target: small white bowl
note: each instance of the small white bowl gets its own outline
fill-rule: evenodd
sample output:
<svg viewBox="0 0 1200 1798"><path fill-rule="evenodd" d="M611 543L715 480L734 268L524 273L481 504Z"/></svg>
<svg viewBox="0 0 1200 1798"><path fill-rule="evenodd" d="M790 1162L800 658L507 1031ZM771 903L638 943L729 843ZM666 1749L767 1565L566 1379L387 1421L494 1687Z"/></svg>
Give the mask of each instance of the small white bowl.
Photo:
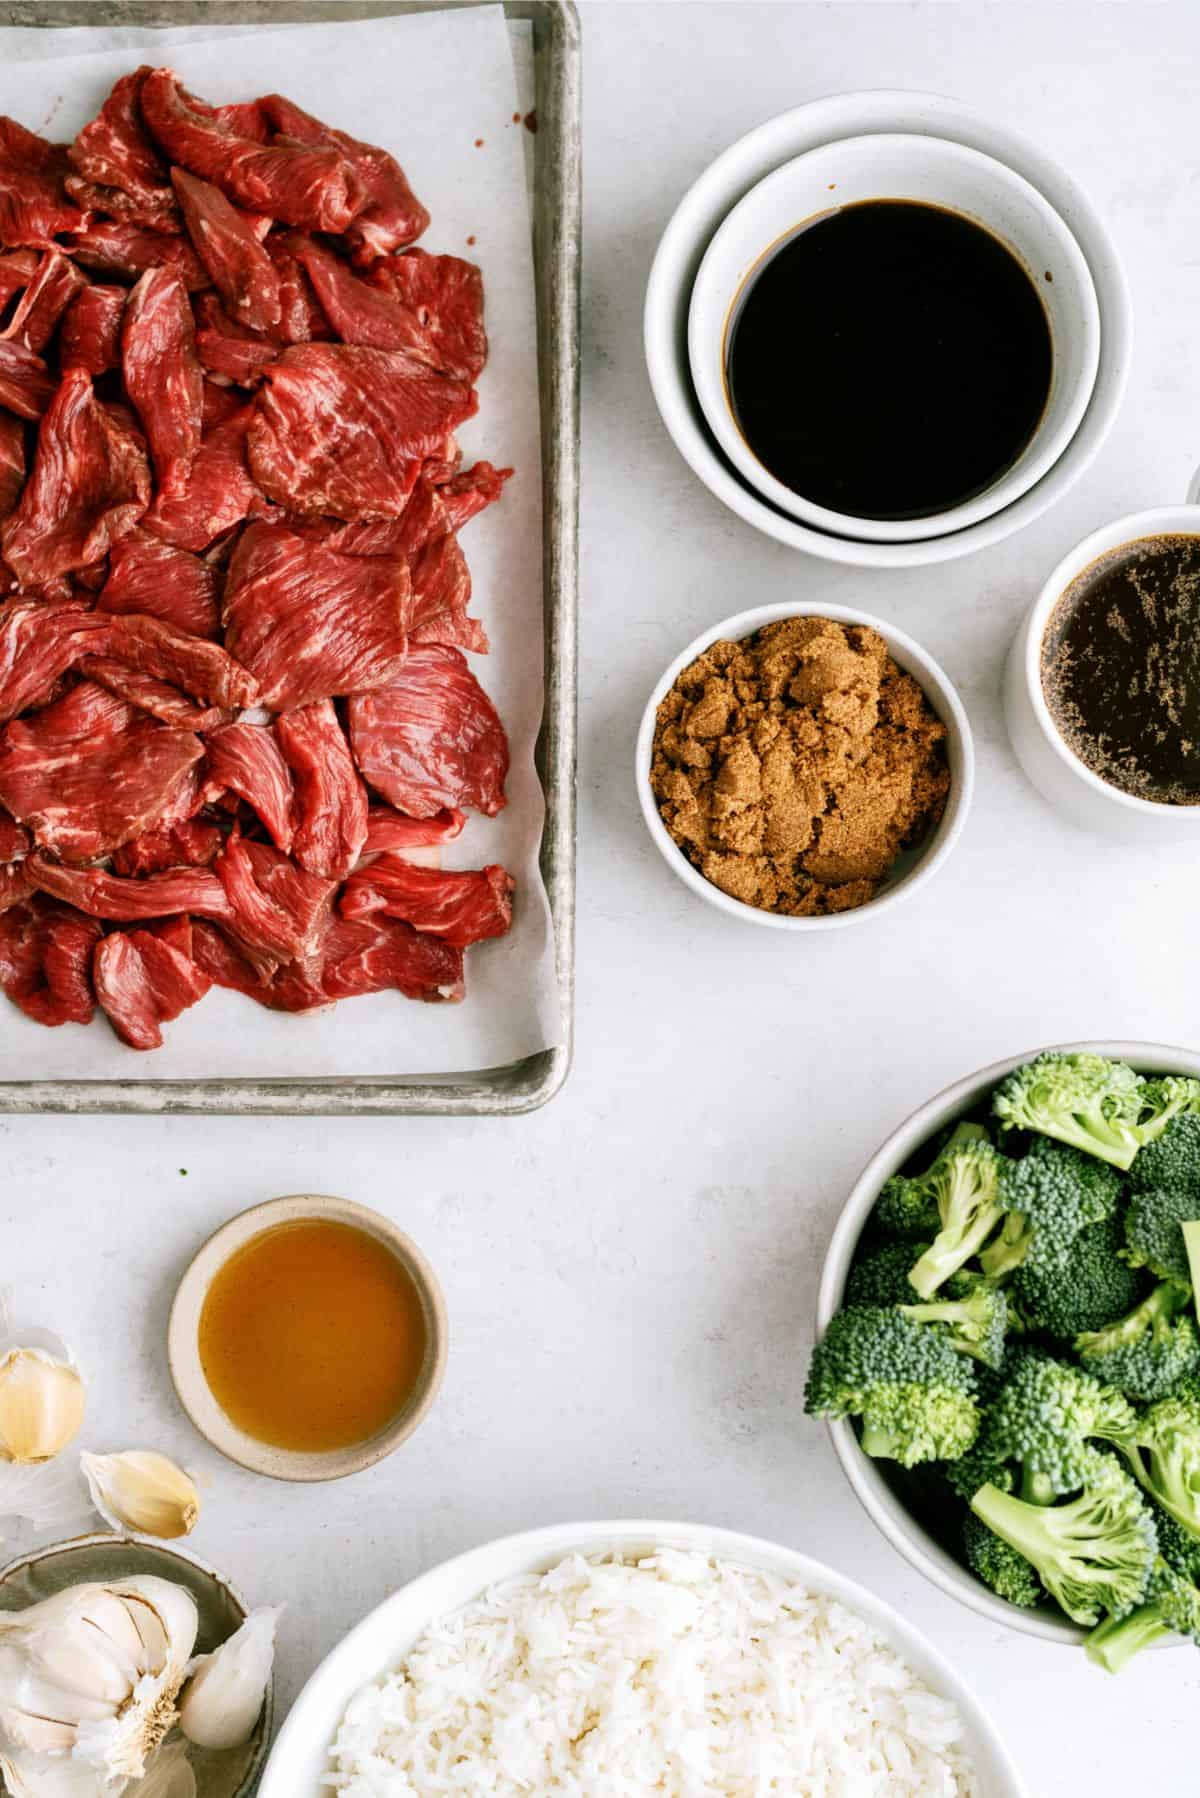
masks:
<svg viewBox="0 0 1200 1798"><path fill-rule="evenodd" d="M1100 314L1092 276L1076 241L1055 210L1032 184L993 157L946 139L915 134L878 133L827 144L791 160L755 186L728 215L705 252L692 293L688 324L690 369L700 404L717 442L744 478L778 509L825 532L878 542L913 542L961 530L1003 509L1030 489L1061 457L1084 416L1094 387L1100 352ZM784 240L823 215L846 206L879 199L904 200L943 207L973 220L1006 246L1025 271L1044 308L1050 331L1053 360L1050 390L1040 422L1016 461L981 494L941 513L897 520L856 517L813 503L770 474L748 445L731 410L727 380L729 336L748 283Z"/></svg>
<svg viewBox="0 0 1200 1798"><path fill-rule="evenodd" d="M733 144L702 173L681 200L663 234L650 274L644 312L645 351L651 386L665 427L683 458L717 499L765 535L820 559L862 567L914 567L948 561L989 546L1033 521L1067 492L1091 464L1112 428L1125 390L1131 356L1132 316L1127 284L1115 244L1103 219L1074 179L1025 137L950 97L902 90L879 90L836 95L811 102L770 119ZM1078 431L1053 470L1011 506L963 530L914 543L871 543L818 531L776 509L740 479L712 437L697 401L688 363L687 312L695 276L710 241L728 213L755 184L790 159L818 146L871 132L928 134L975 148L1000 161L1032 183L1063 220L1085 256L1097 292L1101 325L1100 361L1091 401Z"/></svg>
<svg viewBox="0 0 1200 1798"><path fill-rule="evenodd" d="M1141 539L1173 535L1200 537L1199 475L1193 481L1186 505L1152 509L1126 516L1092 533L1057 565L1021 623L1007 659L1004 684L1005 717L1013 749L1032 785L1081 828L1119 840L1169 844L1200 837L1200 804L1180 805L1148 800L1122 790L1093 773L1066 743L1051 716L1042 684L1041 655L1046 628L1057 602L1076 578L1111 551Z"/></svg>
<svg viewBox="0 0 1200 1798"><path fill-rule="evenodd" d="M849 1420L835 1420L827 1425L838 1460L862 1507L893 1547L918 1571L946 1593L990 1621L1051 1642L1078 1647L1088 1632L1049 1610L1027 1610L1004 1601L971 1575L914 1517L886 1481L881 1464L864 1454ZM815 1336L819 1341L842 1302L846 1281L864 1225L885 1180L893 1174L938 1131L978 1105L1007 1073L1047 1050L1035 1049L999 1062L954 1083L913 1112L884 1142L855 1184L840 1215L825 1258L818 1295ZM1130 1063L1138 1071L1200 1077L1200 1055L1174 1047L1134 1042L1085 1042L1051 1046L1062 1052L1088 1051Z"/></svg>
<svg viewBox="0 0 1200 1798"><path fill-rule="evenodd" d="M495 1584L522 1575L546 1572L567 1556L615 1553L644 1555L665 1548L700 1553L754 1567L839 1601L870 1623L930 1687L956 1703L964 1721L966 1745L987 1798L1027 1798L1027 1791L996 1729L958 1668L904 1617L856 1582L799 1552L767 1540L694 1523L623 1521L560 1524L494 1541L441 1564L385 1599L327 1656L305 1685L281 1728L259 1788L259 1798L328 1798L327 1775L332 1743L348 1702L361 1687L394 1668L434 1620L458 1609Z"/></svg>
<svg viewBox="0 0 1200 1798"><path fill-rule="evenodd" d="M635 776L639 801L650 836L672 871L702 899L732 917L761 926L797 932L836 929L878 915L925 884L944 863L958 839L970 808L974 779L974 753L970 725L959 697L941 667L908 635L876 616L833 604L797 601L762 606L729 617L699 635L675 658L655 686L643 714L636 743ZM730 897L706 879L687 859L664 825L649 781L658 706L684 670L718 640L742 640L772 622L808 615L871 628L883 638L894 661L917 681L947 731L946 743L951 782L946 806L937 827L922 843L902 854L877 896L856 909L822 916L792 916L766 911Z"/></svg>

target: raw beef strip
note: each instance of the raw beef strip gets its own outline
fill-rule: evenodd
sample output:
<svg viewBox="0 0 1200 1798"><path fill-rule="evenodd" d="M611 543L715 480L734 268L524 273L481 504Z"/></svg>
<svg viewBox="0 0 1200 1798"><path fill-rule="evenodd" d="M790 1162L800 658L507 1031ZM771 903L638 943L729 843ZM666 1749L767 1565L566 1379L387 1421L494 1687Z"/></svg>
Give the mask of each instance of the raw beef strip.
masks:
<svg viewBox="0 0 1200 1798"><path fill-rule="evenodd" d="M163 723L182 729L203 733L226 723L231 715L228 709L198 705L176 686L131 667L127 663L104 656L88 656L78 663L78 671L84 678L95 682L136 708Z"/></svg>
<svg viewBox="0 0 1200 1798"><path fill-rule="evenodd" d="M0 867L0 914L6 911L12 906L21 904L37 891L37 886L26 861L22 861L11 865Z"/></svg>
<svg viewBox="0 0 1200 1798"><path fill-rule="evenodd" d="M118 367L121 360L121 333L125 307L129 295L126 288L97 284L86 287L74 300L63 317L59 339L60 362L63 370L78 365L96 377Z"/></svg>
<svg viewBox="0 0 1200 1798"><path fill-rule="evenodd" d="M89 1024L96 1010L90 974L93 952L102 935L102 925L70 908L39 897L5 910L0 917L0 989L34 1021L51 1027L70 1022Z"/></svg>
<svg viewBox="0 0 1200 1798"><path fill-rule="evenodd" d="M377 916L352 921L336 917L328 921L318 949L306 964L285 968L253 996L272 1009L294 1012L306 1011L334 1001L375 991L398 990L409 998L430 1002L460 1002L464 995L462 951L438 938L415 931L406 923Z"/></svg>
<svg viewBox="0 0 1200 1798"><path fill-rule="evenodd" d="M367 794L356 770L333 704L328 698L280 715L275 726L280 746L295 781L293 857L302 869L335 880L343 880L359 859L367 834Z"/></svg>
<svg viewBox="0 0 1200 1798"><path fill-rule="evenodd" d="M103 649L98 651L218 707L235 708L254 704L259 697L257 680L220 644L193 637L154 617L140 614L121 613L108 615Z"/></svg>
<svg viewBox="0 0 1200 1798"><path fill-rule="evenodd" d="M138 101L149 67L144 66L118 80L97 117L81 129L67 153L76 175L67 178L67 190L85 206L163 232L178 232L182 226L169 177L169 170L143 124Z"/></svg>
<svg viewBox="0 0 1200 1798"><path fill-rule="evenodd" d="M142 922L185 912L229 922L233 916L220 881L210 867L182 868L130 880L93 867L70 868L36 853L23 864L39 890L63 900L91 916L118 922Z"/></svg>
<svg viewBox="0 0 1200 1798"><path fill-rule="evenodd" d="M282 96L272 93L258 103L278 133L305 144L335 144L346 154L365 190L368 200L345 233L357 260L367 263L416 240L429 225L429 213L414 196L401 167L387 151L355 140L346 133L325 125Z"/></svg>
<svg viewBox="0 0 1200 1798"><path fill-rule="evenodd" d="M230 563L225 592L226 643L231 653L260 681L260 703L277 710L293 709L318 699L367 690L391 680L404 661L411 593L407 565L398 559L345 557L290 530L254 523L243 533Z"/></svg>
<svg viewBox="0 0 1200 1798"><path fill-rule="evenodd" d="M225 835L217 824L198 817L185 820L166 829L148 829L113 852L112 864L115 875L131 877L185 867L210 866L223 847Z"/></svg>
<svg viewBox="0 0 1200 1798"><path fill-rule="evenodd" d="M477 397L467 384L443 376L405 353L347 345L308 344L292 346L265 372L248 441L249 465L264 493L299 512L327 512L348 520L401 512L424 459L439 452L451 432L477 409Z"/></svg>
<svg viewBox="0 0 1200 1798"><path fill-rule="evenodd" d="M218 188L180 169L173 169L172 178L190 237L231 317L256 330L266 330L279 322L281 311L278 271L242 212L238 211Z"/></svg>
<svg viewBox="0 0 1200 1798"><path fill-rule="evenodd" d="M0 313L14 297L24 291L36 273L41 259L37 251L29 248L0 253Z"/></svg>
<svg viewBox="0 0 1200 1798"><path fill-rule="evenodd" d="M160 496L171 497L184 491L201 442L203 399L203 374L197 354L193 318L186 288L177 272L161 267L143 274L129 298L122 333L122 367L125 390L137 411L149 444Z"/></svg>
<svg viewBox="0 0 1200 1798"><path fill-rule="evenodd" d="M61 146L53 145L6 117L0 117L0 246L7 248L33 247L52 248L57 234L72 231L84 224L84 214L67 198L62 184L66 160Z"/></svg>
<svg viewBox="0 0 1200 1798"><path fill-rule="evenodd" d="M25 289L10 321L2 334L4 339L20 343L39 355L51 340L67 307L87 286L86 278L58 249L45 251L32 280Z"/></svg>
<svg viewBox="0 0 1200 1798"><path fill-rule="evenodd" d="M246 517L261 514L267 507L246 465L246 436L255 411L249 404L205 433L185 491L175 497L159 496L145 517L145 528L167 542L191 551L203 551L221 534Z"/></svg>
<svg viewBox="0 0 1200 1798"><path fill-rule="evenodd" d="M210 276L186 238L166 234L121 221L92 220L86 227L75 231L67 248L73 258L87 267L135 278L153 267L171 267L179 273L189 291L198 291L210 286Z"/></svg>
<svg viewBox="0 0 1200 1798"><path fill-rule="evenodd" d="M0 864L9 865L22 859L29 853L32 847L32 840L28 832L7 813L0 812Z"/></svg>
<svg viewBox="0 0 1200 1798"><path fill-rule="evenodd" d="M214 865L228 900L234 930L243 941L285 963L313 955L336 891L335 884L298 869L287 857L268 845L244 842L235 831Z"/></svg>
<svg viewBox="0 0 1200 1798"><path fill-rule="evenodd" d="M187 953L163 937L144 930L109 933L94 951L93 974L96 996L119 1038L133 1049L146 1050L162 1046L161 1024L174 1019L209 992L212 982Z"/></svg>
<svg viewBox="0 0 1200 1798"><path fill-rule="evenodd" d="M97 401L86 369L67 370L41 423L34 466L19 504L0 535L4 556L23 585L33 585L101 560L114 542L131 529L146 510L151 494L150 468L141 441Z"/></svg>
<svg viewBox="0 0 1200 1798"><path fill-rule="evenodd" d="M0 525L10 515L19 499L25 476L24 429L21 420L5 412L0 412Z"/></svg>
<svg viewBox="0 0 1200 1798"><path fill-rule="evenodd" d="M206 373L213 378L249 388L257 385L266 366L278 359L281 352L280 344L258 332L238 324L227 315L216 294L207 293L198 297L196 306L197 350Z"/></svg>
<svg viewBox="0 0 1200 1798"><path fill-rule="evenodd" d="M484 323L484 291L481 271L474 263L449 255L432 255L422 250L412 250L376 263L367 278L381 299L386 299L397 316L404 315L414 321L420 335L411 344L413 353L472 384L477 380L487 361L488 344ZM329 310L323 292L317 287L324 306Z"/></svg>
<svg viewBox="0 0 1200 1798"><path fill-rule="evenodd" d="M444 808L468 807L493 816L505 805L504 782L508 767L508 747L504 728L491 702L469 670L464 656L454 648L429 645L412 648L398 674L383 688L351 698L348 709L351 744L358 768L369 784L401 811L413 817L430 817Z"/></svg>
<svg viewBox="0 0 1200 1798"><path fill-rule="evenodd" d="M341 233L364 205L365 190L348 158L334 146L288 143L266 146L245 137L187 94L172 70L163 67L148 74L140 96L144 121L173 163L217 185L237 206L296 226Z"/></svg>
<svg viewBox="0 0 1200 1798"><path fill-rule="evenodd" d="M100 609L112 613L139 613L155 616L184 634L213 639L219 630L218 580L213 570L197 556L164 541L138 527L114 545L110 556L108 577L97 602Z"/></svg>
<svg viewBox="0 0 1200 1798"><path fill-rule="evenodd" d="M363 849L363 858L390 851L404 853L412 849L430 847L452 840L461 834L466 822L466 814L457 810L443 810L426 819L409 818L387 805L373 804L369 807L367 836Z"/></svg>
<svg viewBox="0 0 1200 1798"><path fill-rule="evenodd" d="M377 265L368 281L313 238L296 233L289 241L309 276L322 308L342 342L390 350L402 350L446 374L472 383L484 365L487 347L482 325L482 281L477 269L452 257L433 258L416 251L394 261L448 264L471 273L474 282L469 299L456 292L444 311L405 299L382 277L392 269L392 261ZM466 281L456 278L465 291Z"/></svg>
<svg viewBox="0 0 1200 1798"><path fill-rule="evenodd" d="M28 420L37 420L45 413L56 391L56 384L44 361L21 344L11 341L0 341L0 405Z"/></svg>
<svg viewBox="0 0 1200 1798"><path fill-rule="evenodd" d="M199 738L192 733L159 725L95 683L84 681L45 709L8 725L0 749L0 800L12 815L30 827L39 845L76 861L104 855L153 824L184 815L194 801L195 783L192 771L204 752Z"/></svg>
<svg viewBox="0 0 1200 1798"><path fill-rule="evenodd" d="M294 832L293 812L294 790L293 776L278 743L274 726L233 723L210 733L206 739L207 775L206 790L211 796L220 791L232 792L247 803L256 813L281 851L291 851Z"/></svg>
<svg viewBox="0 0 1200 1798"><path fill-rule="evenodd" d="M289 244L289 234L277 232L267 238L265 247L278 271L280 283L281 317L271 335L281 343L287 344L329 339L333 334L325 314L317 301L308 277Z"/></svg>
<svg viewBox="0 0 1200 1798"><path fill-rule="evenodd" d="M487 938L505 935L511 925L514 881L503 867L493 864L481 870L459 872L418 866L395 854L383 855L368 868L351 875L343 891L340 907L343 918L354 919L377 913L401 919L462 949Z"/></svg>
<svg viewBox="0 0 1200 1798"><path fill-rule="evenodd" d="M109 620L87 610L79 600L48 601L20 598L0 606L0 723L6 722L31 706L45 704L59 680L84 656L104 649Z"/></svg>
<svg viewBox="0 0 1200 1798"><path fill-rule="evenodd" d="M500 499L505 484L515 471L511 468L498 469L486 461L454 475L444 483L439 483L439 492L446 510L449 526L456 532L480 512Z"/></svg>
<svg viewBox="0 0 1200 1798"><path fill-rule="evenodd" d="M237 946L228 929L219 929L211 923L197 919L193 924L193 954L197 963L216 985L258 998L273 969L264 970Z"/></svg>
<svg viewBox="0 0 1200 1798"><path fill-rule="evenodd" d="M206 377L204 387L204 432L206 436L217 426L226 422L245 406L245 396L234 392L228 387Z"/></svg>

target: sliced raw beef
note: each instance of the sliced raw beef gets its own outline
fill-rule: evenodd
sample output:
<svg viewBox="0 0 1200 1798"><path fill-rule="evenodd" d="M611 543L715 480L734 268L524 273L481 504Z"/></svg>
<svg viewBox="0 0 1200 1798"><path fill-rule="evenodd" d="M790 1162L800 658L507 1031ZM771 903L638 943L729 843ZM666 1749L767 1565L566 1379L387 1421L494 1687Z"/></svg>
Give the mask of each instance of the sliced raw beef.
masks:
<svg viewBox="0 0 1200 1798"><path fill-rule="evenodd" d="M91 980L92 957L103 930L99 923L66 906L38 897L4 910L0 918L0 988L25 1014L40 1024L53 1027L72 1022L87 1025L94 1015L95 1003Z"/></svg>
<svg viewBox="0 0 1200 1798"><path fill-rule="evenodd" d="M32 849L32 840L28 832L7 813L0 812L0 863L7 866L24 858Z"/></svg>
<svg viewBox="0 0 1200 1798"><path fill-rule="evenodd" d="M254 409L248 405L213 427L204 436L185 491L175 497L159 496L144 518L145 529L167 542L191 551L205 550L218 536L247 517L266 511L266 504L246 465L246 440Z"/></svg>
<svg viewBox="0 0 1200 1798"><path fill-rule="evenodd" d="M52 249L57 234L74 231L84 223L84 215L67 197L62 182L66 165L63 147L47 142L8 117L0 117L0 248L38 247Z"/></svg>
<svg viewBox="0 0 1200 1798"><path fill-rule="evenodd" d="M205 371L211 378L249 388L257 385L266 366L278 359L282 345L259 332L238 324L227 315L217 295L212 293L199 296L195 309L197 325L196 339L198 353Z"/></svg>
<svg viewBox="0 0 1200 1798"><path fill-rule="evenodd" d="M216 572L197 556L164 541L139 527L115 544L111 552L108 577L97 602L100 609L112 613L139 613L155 616L184 634L213 639L220 630Z"/></svg>
<svg viewBox="0 0 1200 1798"><path fill-rule="evenodd" d="M0 340L0 406L27 420L38 420L46 411L55 394L56 384L44 361L20 343Z"/></svg>
<svg viewBox="0 0 1200 1798"><path fill-rule="evenodd" d="M212 982L186 951L167 938L144 929L107 934L94 951L93 975L96 997L120 1039L133 1049L146 1050L162 1046L161 1024L174 1019L209 992Z"/></svg>
<svg viewBox="0 0 1200 1798"><path fill-rule="evenodd" d="M95 683L84 681L34 716L8 724L0 751L0 799L10 814L29 827L39 845L76 861L102 856L156 822L185 815L194 802L195 780L192 771L203 755L203 745L193 733L160 725Z"/></svg>
<svg viewBox="0 0 1200 1798"><path fill-rule="evenodd" d="M23 585L35 585L102 559L116 540L133 528L148 506L151 492L150 469L141 440L97 401L86 369L67 369L41 423L34 466L20 502L0 535L5 559Z"/></svg>
<svg viewBox="0 0 1200 1798"><path fill-rule="evenodd" d="M225 591L226 643L231 653L260 681L260 703L277 710L293 709L319 699L367 690L389 681L404 662L411 591L407 563L395 559L345 557L290 530L254 523L242 534L230 564Z"/></svg>
<svg viewBox="0 0 1200 1798"><path fill-rule="evenodd" d="M256 959L244 952L228 927L220 928L208 921L196 920L193 924L193 954L197 963L216 985L262 1000L264 985L274 971L274 967L264 968Z"/></svg>
<svg viewBox="0 0 1200 1798"><path fill-rule="evenodd" d="M20 598L0 606L0 724L33 706L47 703L61 678L88 653L98 653L104 648L109 621L87 610L79 600L47 601Z"/></svg>
<svg viewBox="0 0 1200 1798"><path fill-rule="evenodd" d="M366 194L366 202L345 233L357 260L368 263L416 240L427 229L430 215L413 194L401 167L387 151L361 142L317 120L281 95L274 94L264 97L258 104L277 132L286 137L305 144L333 144L340 148L352 164Z"/></svg>
<svg viewBox="0 0 1200 1798"><path fill-rule="evenodd" d="M152 616L127 613L109 615L102 653L181 689L193 697L223 709L253 705L259 697L258 685L253 676L220 644L193 637Z"/></svg>
<svg viewBox="0 0 1200 1798"><path fill-rule="evenodd" d="M67 248L72 257L86 267L134 278L153 268L168 267L177 270L189 291L200 291L210 285L210 277L188 240L121 221L92 220L86 227L75 231Z"/></svg>
<svg viewBox="0 0 1200 1798"><path fill-rule="evenodd" d="M288 240L308 274L322 308L342 342L390 350L402 350L443 373L473 383L486 361L487 345L482 323L482 278L474 266L451 257L429 257L418 251L394 260L398 263L447 264L472 276L468 297L466 277L443 275L443 284L455 283L455 291L447 297L444 311L424 302L411 303L383 278L392 271L392 261L377 265L367 280L313 238L297 234Z"/></svg>
<svg viewBox="0 0 1200 1798"><path fill-rule="evenodd" d="M152 134L174 163L217 185L235 205L299 227L341 233L363 207L365 190L348 158L333 146L288 143L265 146L245 136L187 93L172 70L160 67L149 74L141 91L142 115Z"/></svg>
<svg viewBox="0 0 1200 1798"><path fill-rule="evenodd" d="M91 916L117 922L142 922L185 912L231 922L232 913L220 881L210 867L182 868L130 880L94 867L69 868L41 854L33 854L24 865L39 890L72 905Z"/></svg>
<svg viewBox="0 0 1200 1798"><path fill-rule="evenodd" d="M468 384L445 377L407 354L342 344L293 345L265 372L248 441L249 465L264 494L299 512L325 512L348 520L397 514L402 511L424 459L443 450L448 436L477 409L477 397Z"/></svg>
<svg viewBox="0 0 1200 1798"><path fill-rule="evenodd" d="M204 431L206 436L218 425L226 422L245 406L245 396L232 390L228 387L206 377L204 392Z"/></svg>
<svg viewBox="0 0 1200 1798"><path fill-rule="evenodd" d="M457 532L477 514L500 499L505 484L515 471L511 468L498 469L488 462L480 462L439 484L439 490L451 529Z"/></svg>
<svg viewBox="0 0 1200 1798"><path fill-rule="evenodd" d="M224 845L224 833L217 824L200 817L188 819L166 829L149 829L115 850L112 859L114 874L130 877L187 867L211 866Z"/></svg>
<svg viewBox="0 0 1200 1798"><path fill-rule="evenodd" d="M367 278L382 300L387 300L395 315L413 320L419 335L400 347L409 347L424 360L470 383L475 383L487 362L488 344L484 323L484 295L482 275L477 265L451 255L434 255L415 249L376 263ZM324 306L326 297L317 287Z"/></svg>
<svg viewBox="0 0 1200 1798"><path fill-rule="evenodd" d="M38 355L50 342L66 309L87 286L87 280L69 259L56 248L45 252L32 280L24 290L12 317L2 334L3 339L20 343Z"/></svg>
<svg viewBox="0 0 1200 1798"><path fill-rule="evenodd" d="M125 390L137 411L149 444L160 497L172 497L184 491L202 440L203 374L196 350L194 324L187 291L178 273L164 267L143 274L130 296L124 318L122 342L122 366Z"/></svg>
<svg viewBox="0 0 1200 1798"><path fill-rule="evenodd" d="M206 739L207 771L206 791L212 795L223 791L233 793L249 805L264 824L278 848L286 853L292 849L294 789L293 776L277 741L273 725L254 725L238 722L211 732Z"/></svg>
<svg viewBox="0 0 1200 1798"><path fill-rule="evenodd" d="M67 178L67 190L88 208L162 232L178 232L182 225L170 182L168 168L143 124L138 101L149 67L145 66L118 80L97 117L80 131L67 153L76 175Z"/></svg>
<svg viewBox="0 0 1200 1798"><path fill-rule="evenodd" d="M275 726L279 744L293 775L295 785L293 854L297 864L308 871L340 882L357 863L367 835L367 796L332 702L328 698L280 715Z"/></svg>
<svg viewBox="0 0 1200 1798"><path fill-rule="evenodd" d="M429 817L444 809L466 807L494 816L505 805L504 784L509 758L505 730L491 702L469 670L464 655L452 648L430 645L412 647L399 672L384 688L351 698L348 709L351 744L358 768L369 784L401 811L418 818Z"/></svg>
<svg viewBox="0 0 1200 1798"><path fill-rule="evenodd" d="M241 940L284 963L313 955L332 905L337 885L298 869L285 855L266 844L246 842L234 832L214 866L227 897L234 929Z"/></svg>
<svg viewBox="0 0 1200 1798"><path fill-rule="evenodd" d="M304 966L282 968L268 986L255 996L273 1009L300 1013L340 999L377 991L398 990L408 998L430 1002L459 1002L464 995L462 951L435 937L419 933L401 921L376 916L352 921L336 917L327 922L319 948Z"/></svg>
<svg viewBox="0 0 1200 1798"><path fill-rule="evenodd" d="M29 285L37 271L41 259L37 251L32 249L17 250L0 252L0 312Z"/></svg>
<svg viewBox="0 0 1200 1798"><path fill-rule="evenodd" d="M514 881L503 867L493 864L481 870L458 872L420 866L389 853L348 878L339 906L343 917L354 920L377 913L406 921L420 931L439 937L461 949L488 938L503 936L511 926Z"/></svg>
<svg viewBox="0 0 1200 1798"><path fill-rule="evenodd" d="M228 709L199 705L176 686L132 667L128 663L103 656L87 656L76 665L81 676L98 684L149 716L176 728L202 733L226 723L231 715Z"/></svg>
<svg viewBox="0 0 1200 1798"><path fill-rule="evenodd" d="M64 370L76 366L84 368L94 377L120 367L122 326L128 291L122 287L94 284L83 289L72 302L63 318L59 338L60 363Z"/></svg>
<svg viewBox="0 0 1200 1798"><path fill-rule="evenodd" d="M395 850L403 855L411 850L439 845L460 836L466 822L466 814L457 810L441 811L426 819L415 819L403 815L388 805L373 804L369 807L367 837L363 847L363 858Z"/></svg>
<svg viewBox="0 0 1200 1798"><path fill-rule="evenodd" d="M22 861L11 865L0 866L0 914L30 898L38 889L27 861Z"/></svg>
<svg viewBox="0 0 1200 1798"><path fill-rule="evenodd" d="M266 239L265 247L278 271L280 284L281 318L271 335L282 344L300 343L331 338L333 334L329 322L318 302L306 273L290 246L290 234L275 232Z"/></svg>
<svg viewBox="0 0 1200 1798"><path fill-rule="evenodd" d="M11 514L19 498L25 477L24 428L21 420L5 412L0 412L0 525Z"/></svg>
<svg viewBox="0 0 1200 1798"><path fill-rule="evenodd" d="M255 330L266 330L280 322L281 310L278 271L246 217L232 205L219 188L181 169L174 169L172 177L191 241L210 275L231 317Z"/></svg>

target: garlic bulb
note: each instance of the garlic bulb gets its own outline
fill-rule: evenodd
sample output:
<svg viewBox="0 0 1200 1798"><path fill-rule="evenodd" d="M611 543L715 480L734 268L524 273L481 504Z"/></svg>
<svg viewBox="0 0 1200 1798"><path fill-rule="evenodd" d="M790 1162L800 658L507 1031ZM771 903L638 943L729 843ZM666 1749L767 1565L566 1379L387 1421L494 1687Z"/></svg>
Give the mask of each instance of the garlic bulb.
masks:
<svg viewBox="0 0 1200 1798"><path fill-rule="evenodd" d="M188 1535L198 1521L200 1506L199 1494L191 1478L167 1457L152 1451L128 1451L104 1457L84 1452L79 1460L96 1509L114 1529L129 1528L139 1533L170 1539Z"/></svg>
<svg viewBox="0 0 1200 1798"><path fill-rule="evenodd" d="M52 1458L76 1435L84 1419L85 1391L82 1379L65 1351L60 1355L48 1348L19 1343L8 1345L0 1355L0 1460L23 1463L41 1462Z"/></svg>
<svg viewBox="0 0 1200 1798"><path fill-rule="evenodd" d="M38 1794L56 1789L29 1783L42 1775L29 1757L70 1758L72 1777L80 1764L93 1773L93 1792L117 1794L145 1772L147 1760L177 1720L176 1702L199 1626L195 1601L183 1587L153 1576L135 1576L115 1583L80 1583L20 1612L0 1615L0 1763L11 1786ZM62 1784L63 1798L88 1792L86 1784Z"/></svg>
<svg viewBox="0 0 1200 1798"><path fill-rule="evenodd" d="M180 1728L196 1746L219 1750L240 1746L249 1740L261 1712L272 1673L276 1628L282 1607L269 1607L250 1612L239 1629L211 1654L197 1658L180 1706Z"/></svg>

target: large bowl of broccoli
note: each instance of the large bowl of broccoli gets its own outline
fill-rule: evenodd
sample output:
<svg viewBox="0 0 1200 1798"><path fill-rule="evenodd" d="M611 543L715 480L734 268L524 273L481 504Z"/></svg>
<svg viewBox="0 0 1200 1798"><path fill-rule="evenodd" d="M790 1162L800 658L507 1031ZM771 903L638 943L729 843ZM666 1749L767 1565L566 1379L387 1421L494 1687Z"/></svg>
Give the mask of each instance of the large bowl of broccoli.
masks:
<svg viewBox="0 0 1200 1798"><path fill-rule="evenodd" d="M869 1516L909 1562L948 1593L990 1619L1048 1640L1084 1646L1094 1663L1113 1674L1149 1645L1200 1639L1200 1054L1153 1044L1070 1044L999 1063L952 1085L913 1114L878 1151L853 1189L834 1233L823 1271L805 1409L826 1420L842 1467Z"/></svg>

